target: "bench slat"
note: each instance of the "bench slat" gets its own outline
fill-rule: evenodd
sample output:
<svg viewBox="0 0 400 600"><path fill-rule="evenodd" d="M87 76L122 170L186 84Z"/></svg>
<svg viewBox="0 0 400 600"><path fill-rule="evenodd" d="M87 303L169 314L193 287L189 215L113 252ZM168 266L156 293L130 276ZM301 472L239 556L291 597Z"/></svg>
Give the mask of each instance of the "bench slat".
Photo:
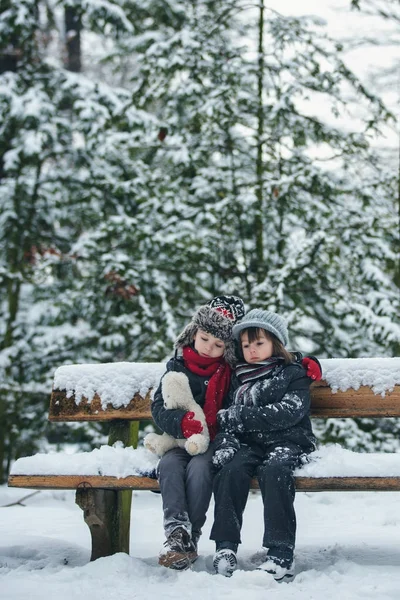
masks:
<svg viewBox="0 0 400 600"><path fill-rule="evenodd" d="M91 403L85 397L76 405L74 395L67 399L66 390L53 390L51 395L49 411L49 421L56 422L91 421L130 420L142 421L153 420L150 409L151 397L151 390L149 390L144 398L138 392L127 406L119 408L108 405L107 409L103 410L101 403L101 398L96 393Z"/></svg>
<svg viewBox="0 0 400 600"><path fill-rule="evenodd" d="M330 418L339 417L349 417L353 418L362 417L400 417L400 386L395 386L392 392L386 392L385 396L376 395L369 386L363 386L356 390L351 388L345 391L340 391L333 393L331 389L325 382L321 382L313 383L311 387L311 416L316 417Z"/></svg>
<svg viewBox="0 0 400 600"><path fill-rule="evenodd" d="M58 475L10 475L7 483L11 487L42 489L74 489L83 488L149 490L160 490L157 480L146 477L130 476L123 478L117 478L112 476ZM296 490L301 491L315 492L322 491L400 491L400 476L396 477L328 477L324 478L296 477ZM252 479L251 489L258 489L258 480Z"/></svg>
<svg viewBox="0 0 400 600"><path fill-rule="evenodd" d="M352 417L400 417L400 386L395 386L392 392L387 392L384 397L374 394L370 387L362 386L357 390L349 389L344 392L340 391L334 393L325 381L311 384L311 416L321 418ZM85 397L77 406L74 395L67 399L65 390L53 390L50 401L49 420L54 422L127 420L152 420L150 409L151 395L150 389L144 398L137 393L126 407L116 408L110 405L103 411L100 397L96 394L90 403Z"/></svg>

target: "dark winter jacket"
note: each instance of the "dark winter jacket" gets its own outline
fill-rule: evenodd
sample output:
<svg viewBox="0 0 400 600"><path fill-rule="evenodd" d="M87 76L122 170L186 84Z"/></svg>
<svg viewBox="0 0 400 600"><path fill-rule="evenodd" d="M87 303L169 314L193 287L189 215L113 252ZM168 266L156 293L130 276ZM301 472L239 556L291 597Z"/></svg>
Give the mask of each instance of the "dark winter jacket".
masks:
<svg viewBox="0 0 400 600"><path fill-rule="evenodd" d="M184 439L181 428L181 423L183 416L188 412L184 409L165 409L161 386L161 381L155 393L151 408L152 416L155 423L160 429L171 436L176 439ZM172 371L184 373L188 378L190 387L195 400L203 409L209 376L197 375L185 367L183 357L176 355L168 361L166 366L167 372Z"/></svg>
<svg viewBox="0 0 400 600"><path fill-rule="evenodd" d="M222 411L217 415L221 431L216 438L216 448L236 447L235 438L242 444L259 446L267 451L268 446L280 443L291 442L300 446L306 452L310 452L315 449L315 438L312 432L311 423L309 415L310 407L310 393L309 389L311 381L306 375L305 368L299 362L277 366L255 382L259 387L252 406L234 404L234 394L230 393L230 406L226 412ZM232 382L233 391L241 385L235 375Z"/></svg>

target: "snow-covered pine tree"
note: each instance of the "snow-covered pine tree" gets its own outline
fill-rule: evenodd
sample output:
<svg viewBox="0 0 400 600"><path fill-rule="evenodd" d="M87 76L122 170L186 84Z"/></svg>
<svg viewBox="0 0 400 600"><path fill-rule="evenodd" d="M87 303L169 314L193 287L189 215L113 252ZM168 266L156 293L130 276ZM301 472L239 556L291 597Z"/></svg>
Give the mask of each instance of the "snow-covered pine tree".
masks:
<svg viewBox="0 0 400 600"><path fill-rule="evenodd" d="M350 5L358 11L359 16L368 22L375 24L373 35L369 35L356 41L351 38L344 39L344 45L348 52L365 52L377 47L388 49L388 55L384 66L370 66L367 72L366 77L369 86L374 89L378 89L388 100L397 119L392 128L395 134L379 140L379 152L385 164L385 168L393 182L392 196L394 200L394 206L398 216L398 228L393 230L391 238L391 255L386 262L388 275L394 282L397 288L398 297L400 297L400 159L399 148L400 144L398 122L399 117L400 95L399 75L400 71L400 55L398 51L400 44L400 3L396 0L353 0ZM397 337L390 341L391 352L395 356L400 356L400 343ZM397 303L395 309L399 308Z"/></svg>
<svg viewBox="0 0 400 600"><path fill-rule="evenodd" d="M140 162L132 168L132 148L139 138L148 139L156 135L155 124L148 114L133 107L131 93L69 72L62 67L62 55L54 54L62 34L57 31L58 8L77 7L85 27L98 33L104 29L114 40L123 35L131 35L134 27L117 1L101 5L94 2L43 3L32 0L9 1L0 16L1 43L0 122L1 279L0 293L1 319L1 395L0 466L7 470L12 460L35 449L46 426L48 397L54 370L59 364L89 360L118 359L109 346L105 354L97 341L104 334L96 308L111 319L107 334L110 340L123 328L118 321L112 322L116 309L112 307L104 313L104 302L98 301L117 283L118 293L109 292L111 297L120 300L122 274L102 271L101 264L90 268L96 274L95 287L85 287L87 273L82 256L73 250L85 234L89 236L101 226L108 215L118 215L122 197L129 195L123 173L127 164L140 180ZM124 301L136 295L136 286L122 282ZM132 210L139 205L137 200L132 198Z"/></svg>
<svg viewBox="0 0 400 600"><path fill-rule="evenodd" d="M284 17L267 9L264 1L247 13L247 5L240 1L188 2L181 30L172 36L154 40L138 58L134 81L139 91L136 102L153 109L169 130L162 149L153 156L153 165L164 165L179 183L179 199L174 200L183 230L189 218L195 225L195 231L185 239L199 246L196 275L203 276L203 289L213 293L226 289L241 293L252 306L264 306L284 312L290 321L293 343L311 342L316 353L333 356L353 356L390 353L389 341L400 337L396 319L396 289L383 266L394 254L389 242L397 223L392 201L393 181L370 148L371 139L379 134L379 123L390 117L378 97L370 93L344 65L340 47L326 37L314 19Z"/></svg>
<svg viewBox="0 0 400 600"><path fill-rule="evenodd" d="M155 166L167 165L166 169L179 184L179 197L172 201L184 232L190 219L196 230L187 229L184 241L199 248L195 269L182 260L182 269L195 273L204 297L224 290L242 294L251 306L262 306L283 312L289 319L293 345L327 356L352 356L391 355L392 344L400 340L398 291L385 266L394 259L393 244L398 225L393 197L395 179L371 148L371 141L379 136L379 127L391 117L377 96L370 93L343 63L341 46L327 39L315 19L286 18L269 10L263 2L244 19L245 7L242 2L188 2L181 31L171 37L154 40L138 58L134 81L139 91L137 103L153 109L169 132L162 148L151 157Z"/></svg>
<svg viewBox="0 0 400 600"><path fill-rule="evenodd" d="M140 102L144 78L130 82L132 106L126 114L121 115L117 132L113 136L105 135L99 152L105 162L99 169L99 177L107 181L108 189L101 220L84 229L71 246L71 253L75 258L76 277L71 278L68 298L62 293L57 304L63 319L69 320L72 315L83 315L94 335L92 343L86 343L79 360L160 360L169 355L180 324L175 322L178 313L190 314L198 300L198 286L193 284L196 274L192 268L195 263L198 243L193 233L193 225L180 222L182 211L180 180L165 161L155 158L163 153L164 142L168 135L163 120L156 112L151 102ZM134 26L134 31L127 35L121 35L118 41L102 59L108 69L113 68L112 81L120 77L126 82L127 63L131 65L133 74L139 70L138 61L151 45L173 37L185 20L182 3L150 2L128 2L121 5ZM144 130L139 124L145 117L148 121Z"/></svg>

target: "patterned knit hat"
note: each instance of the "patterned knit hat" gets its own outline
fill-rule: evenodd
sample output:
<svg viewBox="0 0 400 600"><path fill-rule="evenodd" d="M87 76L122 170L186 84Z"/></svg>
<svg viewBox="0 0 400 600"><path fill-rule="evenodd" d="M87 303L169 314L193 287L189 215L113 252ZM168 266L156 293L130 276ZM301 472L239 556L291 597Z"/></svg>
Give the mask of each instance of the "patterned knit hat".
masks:
<svg viewBox="0 0 400 600"><path fill-rule="evenodd" d="M241 298L234 296L226 296L222 295L214 298L205 305L201 306L193 316L191 321L184 329L178 337L175 343L175 348L180 348L190 345L193 341L198 329L202 330L225 342L225 348L224 355L227 362L232 365L236 362L234 345L232 337L232 328L235 323L243 317L245 311L243 302Z"/></svg>
<svg viewBox="0 0 400 600"><path fill-rule="evenodd" d="M235 340L239 340L240 334L243 330L253 327L265 329L273 334L281 341L285 347L288 343L288 332L287 325L284 319L276 313L260 309L253 309L248 312L241 321L239 324L234 325L232 333Z"/></svg>

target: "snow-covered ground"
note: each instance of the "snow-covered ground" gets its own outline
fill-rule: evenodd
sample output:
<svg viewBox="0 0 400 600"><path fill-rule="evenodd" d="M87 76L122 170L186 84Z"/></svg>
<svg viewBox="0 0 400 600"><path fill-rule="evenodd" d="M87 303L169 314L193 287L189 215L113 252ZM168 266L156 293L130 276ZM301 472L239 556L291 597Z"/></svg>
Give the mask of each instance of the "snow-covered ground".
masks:
<svg viewBox="0 0 400 600"><path fill-rule="evenodd" d="M163 541L161 500L159 495L148 492L134 492L132 506L131 547L130 556L119 554L89 563L90 545L89 532L83 521L81 510L74 504L74 491L41 491L24 502L24 506L6 506L29 494L29 490L10 489L3 485L0 490L0 599L5 600L81 600L93 598L97 600L176 599L204 600L210 598L236 600L252 599L291 600L351 600L386 599L397 600L400 596L400 495L395 492L351 493L298 493L296 500L298 523L298 538L296 552L296 579L290 583L277 584L268 574L256 571L250 559L260 548L262 532L262 504L258 494L251 494L246 508L242 545L239 552L239 569L230 580L212 574L213 544L208 538L212 517L212 505L199 548L200 556L192 571L177 573L158 566L157 555Z"/></svg>

